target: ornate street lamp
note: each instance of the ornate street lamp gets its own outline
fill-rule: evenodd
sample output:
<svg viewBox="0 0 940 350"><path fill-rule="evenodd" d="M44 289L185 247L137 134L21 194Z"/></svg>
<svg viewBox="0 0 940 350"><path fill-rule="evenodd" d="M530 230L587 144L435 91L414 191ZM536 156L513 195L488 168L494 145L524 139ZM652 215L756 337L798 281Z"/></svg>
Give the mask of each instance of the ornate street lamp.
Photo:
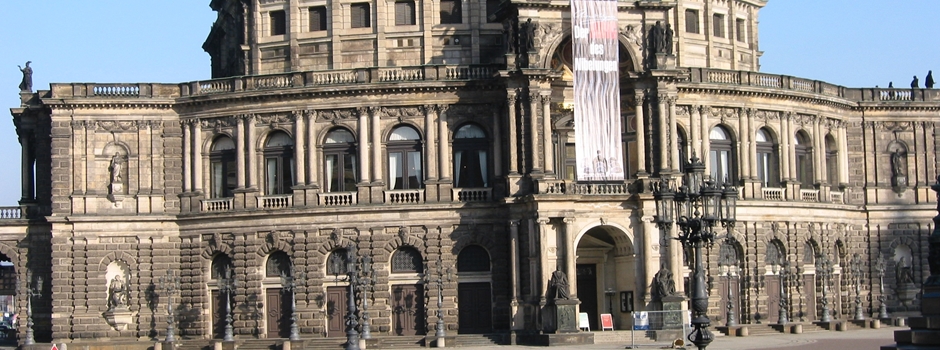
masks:
<svg viewBox="0 0 940 350"><path fill-rule="evenodd" d="M355 291L358 281L356 267L356 247L352 244L347 250L346 262L347 272L349 282L348 293L347 314L345 318L347 339L346 350L360 350L359 343L359 334L356 329L358 325L357 316L358 311L357 307Z"/></svg>
<svg viewBox="0 0 940 350"><path fill-rule="evenodd" d="M862 266L863 262L859 253L855 253L853 256L851 264L852 264L851 268L855 282L856 286L855 305L856 303L854 319L857 320L865 320L862 308L860 293L861 291L862 275L863 271Z"/></svg>
<svg viewBox="0 0 940 350"><path fill-rule="evenodd" d="M299 329L297 322L298 320L298 314L296 304L296 287L300 284L304 284L306 278L306 274L304 271L300 270L293 264L291 264L289 275L282 272L281 276L283 288L291 293L291 322L289 340L295 341L300 340Z"/></svg>
<svg viewBox="0 0 940 350"><path fill-rule="evenodd" d="M32 299L41 296L43 281L42 277L37 277L35 282L32 282L31 274L27 273L27 326L24 345L35 345L34 330L33 332L34 324L32 314Z"/></svg>
<svg viewBox="0 0 940 350"><path fill-rule="evenodd" d="M369 294L374 287L375 279L375 272L372 267L372 260L370 256L366 256L361 259L362 270L366 272L359 284L362 301L362 326L361 339L371 339L370 318L368 310L368 306Z"/></svg>
<svg viewBox="0 0 940 350"><path fill-rule="evenodd" d="M734 299L732 282L729 276L728 283L728 287L727 302L726 309L727 307L726 318L726 326L731 327L738 325L736 319L736 314L734 310Z"/></svg>
<svg viewBox="0 0 940 350"><path fill-rule="evenodd" d="M167 325L165 342L175 342L175 326L173 296L176 292L180 290L181 284L181 280L180 276L174 274L173 270L167 270L166 275L159 278L160 289L163 290L166 296L167 320Z"/></svg>
<svg viewBox="0 0 940 350"><path fill-rule="evenodd" d="M775 273L779 271L779 282L780 286L779 291L779 303L778 324L783 325L789 323L787 311L788 305L788 298L786 292L786 284L789 271L789 262L785 260L779 265L774 265L772 268Z"/></svg>
<svg viewBox="0 0 940 350"><path fill-rule="evenodd" d="M833 270L832 264L827 255L823 255L816 261L819 269L818 272L822 281L822 296L821 300L822 308L821 322L829 322L831 321L828 297L827 297L829 286L829 280Z"/></svg>
<svg viewBox="0 0 940 350"><path fill-rule="evenodd" d="M884 277L886 266L886 261L883 255L879 254L879 255L875 263L875 267L879 280L879 284L880 292L878 298L880 304L878 318L881 319L887 319L889 316L886 307L885 300L886 302L886 297L884 289Z"/></svg>
<svg viewBox="0 0 940 350"><path fill-rule="evenodd" d="M449 282L453 279L452 274L453 274L452 270L448 267L446 277L443 267L443 263L442 256L439 256L438 262L437 281L438 288L437 309L437 319L435 336L439 339L446 336L445 325L442 306L443 300L443 295L444 281Z"/></svg>
<svg viewBox="0 0 940 350"><path fill-rule="evenodd" d="M236 291L237 283L231 268L225 268L224 275L220 282L220 293L225 293L225 310L226 314L225 319L225 326L224 330L223 341L234 341L233 318L232 310L231 306L232 302L232 294Z"/></svg>
<svg viewBox="0 0 940 350"><path fill-rule="evenodd" d="M702 246L713 244L715 235L713 229L719 223L728 230L732 230L735 220L737 190L729 185L721 186L710 180L704 181L705 165L694 155L685 168L683 186L674 191L666 179L653 186L654 198L656 200L657 212L655 220L660 227L668 227L673 222L678 226L679 234L677 238L685 247L694 249L694 266L691 290L691 300L693 315L691 323L694 329L687 337L701 350L706 348L713 341L714 335L707 329L711 323L707 316L708 298L706 290L705 270L703 263Z"/></svg>

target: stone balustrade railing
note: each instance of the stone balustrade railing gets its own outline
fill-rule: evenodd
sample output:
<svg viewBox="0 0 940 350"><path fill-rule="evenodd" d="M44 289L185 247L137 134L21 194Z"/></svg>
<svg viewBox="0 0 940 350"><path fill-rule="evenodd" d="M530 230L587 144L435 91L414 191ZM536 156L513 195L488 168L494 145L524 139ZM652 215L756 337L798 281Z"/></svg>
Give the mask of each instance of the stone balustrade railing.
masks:
<svg viewBox="0 0 940 350"><path fill-rule="evenodd" d="M358 196L357 192L329 192L325 193L318 193L319 205L322 206L352 206L358 204Z"/></svg>
<svg viewBox="0 0 940 350"><path fill-rule="evenodd" d="M25 218L23 214L24 210L19 206L4 206L0 208L0 220L22 219Z"/></svg>
<svg viewBox="0 0 940 350"><path fill-rule="evenodd" d="M800 200L806 202L818 202L819 200L819 190L814 189L806 190L801 189L799 193L800 193Z"/></svg>
<svg viewBox="0 0 940 350"><path fill-rule="evenodd" d="M452 198L454 202L487 202L492 200L492 188L452 188Z"/></svg>
<svg viewBox="0 0 940 350"><path fill-rule="evenodd" d="M458 81L492 79L496 77L499 70L503 68L498 65L424 65L426 66L361 68L340 70L295 72L277 74L233 77L176 84L159 84L153 83L127 84L123 83L111 84L88 83L52 84L52 98L101 98L116 99L139 98L173 98L237 92L322 86L344 84L353 85L364 84L424 81Z"/></svg>
<svg viewBox="0 0 940 350"><path fill-rule="evenodd" d="M784 201L786 197L786 188L777 188L766 187L762 188L761 187L762 197L764 200L779 201Z"/></svg>
<svg viewBox="0 0 940 350"><path fill-rule="evenodd" d="M201 201L201 206L202 212L214 212L231 211L233 208L233 198L221 198L219 199L205 199Z"/></svg>
<svg viewBox="0 0 940 350"><path fill-rule="evenodd" d="M750 71L740 71L705 68L689 68L690 78L687 84L714 84L748 86L777 90L816 94L860 102L940 102L940 89L931 89L909 88L904 89L866 88L848 88L820 81L806 79L783 75L776 75Z"/></svg>
<svg viewBox="0 0 940 350"><path fill-rule="evenodd" d="M417 189L415 190L386 190L384 193L384 199L386 204L419 204L424 203L424 189Z"/></svg>
<svg viewBox="0 0 940 350"><path fill-rule="evenodd" d="M564 180L543 180L538 182L538 194L545 194L582 195L630 195L630 183L580 183Z"/></svg>
<svg viewBox="0 0 940 350"><path fill-rule="evenodd" d="M257 197L257 207L260 209L275 209L288 208L293 206L293 195L288 194L286 195L279 195L261 196Z"/></svg>

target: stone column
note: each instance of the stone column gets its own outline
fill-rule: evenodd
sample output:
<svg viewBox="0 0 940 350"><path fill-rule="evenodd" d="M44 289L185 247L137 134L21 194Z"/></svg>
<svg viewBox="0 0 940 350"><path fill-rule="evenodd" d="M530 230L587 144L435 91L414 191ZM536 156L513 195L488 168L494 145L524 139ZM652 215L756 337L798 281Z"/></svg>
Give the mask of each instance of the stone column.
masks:
<svg viewBox="0 0 940 350"><path fill-rule="evenodd" d="M780 116L780 135L779 160L781 167L781 176L784 181L788 181L792 178L790 172L790 167L789 156L791 152L790 145L790 140L794 137L789 133L788 126L788 121L792 113L790 112L783 112Z"/></svg>
<svg viewBox="0 0 940 350"><path fill-rule="evenodd" d="M449 158L449 135L446 110L450 107L447 105L438 105L438 125L439 129L438 138L440 140L439 145L439 151L438 155L439 159L440 180L445 181L449 181L451 178L451 168L448 162Z"/></svg>
<svg viewBox="0 0 940 350"><path fill-rule="evenodd" d="M817 183L822 183L826 182L825 179L826 170L825 157L826 153L825 148L825 136L823 133L822 126L820 122L821 115L817 115L813 122L814 140L814 149L813 156L816 166L814 167L815 171L815 179Z"/></svg>
<svg viewBox="0 0 940 350"><path fill-rule="evenodd" d="M700 159L706 159L710 151L710 122L709 118L711 115L711 106L700 106L701 124L701 141L700 139L701 147L701 153L697 155Z"/></svg>
<svg viewBox="0 0 940 350"><path fill-rule="evenodd" d="M296 185L302 185L306 184L306 171L305 152L306 138L305 132L306 130L304 120L306 112L304 111L298 111L293 114L295 122L295 144L294 151L296 179L294 179Z"/></svg>
<svg viewBox="0 0 940 350"><path fill-rule="evenodd" d="M360 183L369 183L371 171L369 167L369 149L370 149L368 133L369 128L368 115L366 108L358 108L357 111L359 113L358 128L358 151L360 178Z"/></svg>
<svg viewBox="0 0 940 350"><path fill-rule="evenodd" d="M638 260L645 262L642 268L643 274L643 296L644 304L648 304L651 300L651 292L650 287L653 277L660 267L655 263L659 261L658 257L654 257L653 249L653 245L658 245L658 234L654 233L659 229L645 216L641 219L642 227L642 241L641 245L643 258ZM674 265L671 269L677 270ZM678 273L673 276L681 276Z"/></svg>
<svg viewBox="0 0 940 350"><path fill-rule="evenodd" d="M525 328L524 319L524 312L519 309L519 305L523 303L521 296L521 288L520 277L518 271L520 271L519 258L520 253L518 244L519 240L518 233L518 229L519 221L515 220L509 220L510 232L510 237L511 289L511 304L512 312L511 328L514 332Z"/></svg>
<svg viewBox="0 0 940 350"><path fill-rule="evenodd" d="M539 116L538 109L539 92L532 87L530 87L529 100L530 104L529 113L529 130L530 148L528 154L531 154L531 172L538 174L542 173L542 169L539 152L539 139L538 122Z"/></svg>
<svg viewBox="0 0 940 350"><path fill-rule="evenodd" d="M668 117L668 109L666 99L669 97L662 95L657 96L659 113L658 114L658 118L660 131L658 136L660 141L659 145L660 157L658 164L658 168L661 172L669 171L669 145L670 139L668 139L667 131L671 131L672 127L667 119Z"/></svg>
<svg viewBox="0 0 940 350"><path fill-rule="evenodd" d="M501 133L502 128L500 124L501 117L499 108L493 108L492 118L493 134L491 140L492 140L493 150L492 156L493 172L492 172L495 177L503 176L502 170L503 164L502 140ZM492 181L490 181L490 182L492 186Z"/></svg>
<svg viewBox="0 0 940 350"><path fill-rule="evenodd" d="M246 163L245 146L246 146L245 119L247 118L241 117L236 118L236 144L237 178L237 188L241 189L246 187ZM249 151L247 156L251 157L255 154Z"/></svg>
<svg viewBox="0 0 940 350"><path fill-rule="evenodd" d="M748 120L745 116L745 111L741 108L735 108L738 118L739 126L738 139L739 141L736 150L738 153L738 157L741 168L740 179L746 179L750 178L752 174L750 165L751 165L750 160L752 156L749 151L749 145L751 136L748 131ZM724 179L719 179L720 181L724 181Z"/></svg>
<svg viewBox="0 0 940 350"><path fill-rule="evenodd" d="M304 114L305 123L307 126L307 137L305 138L308 147L306 147L308 160L307 165L307 185L315 187L318 187L318 178L317 170L319 169L316 149L318 141L316 138L316 123L317 112L314 110L307 110Z"/></svg>
<svg viewBox="0 0 940 350"><path fill-rule="evenodd" d="M676 109L677 96L668 96L666 102L668 107L669 127L669 148L671 153L670 156L670 169L677 171L680 169L679 165L680 159L679 161L678 136L678 122L675 107Z"/></svg>
<svg viewBox="0 0 940 350"><path fill-rule="evenodd" d="M426 135L425 149L426 179L429 180L435 180L439 178L437 167L436 142L442 142L436 138L434 119L437 115L435 106L431 105L424 105L423 109L425 116L424 126Z"/></svg>
<svg viewBox="0 0 940 350"><path fill-rule="evenodd" d="M749 142L748 145L748 159L751 171L749 175L752 179L757 179L757 159L756 155L757 151L757 146L754 138L756 135L757 128L755 126L755 116L756 110L751 108L745 109L745 117L748 121L747 122L748 127L747 130Z"/></svg>
<svg viewBox="0 0 940 350"><path fill-rule="evenodd" d="M372 149L371 147L372 155L372 183L381 183L383 176L381 163L382 165L381 134L381 130L380 117L383 112L379 107L369 107L368 110L371 120L371 128L370 132L372 139Z"/></svg>
<svg viewBox="0 0 940 350"><path fill-rule="evenodd" d="M507 90L508 123L509 159L509 174L519 174L518 163L518 159L516 122L517 118L516 109L517 95L514 89Z"/></svg>
<svg viewBox="0 0 940 350"><path fill-rule="evenodd" d="M184 121L182 122L183 128L183 182L183 188L182 190L184 193L192 191L192 178L194 175L191 164L192 153L192 140L191 142L192 133L191 129L192 125L191 122ZM26 148L24 145L24 151ZM90 169L88 169L90 174Z"/></svg>
<svg viewBox="0 0 940 350"><path fill-rule="evenodd" d="M568 277L570 285L570 295L571 299L577 299L578 295L577 285L576 252L577 247L575 241L577 233L574 226L575 218L571 217L566 217L562 220L565 224L565 254L566 274Z"/></svg>
<svg viewBox="0 0 940 350"><path fill-rule="evenodd" d="M849 168L847 157L848 148L847 145L847 129L845 124L841 123L837 130L838 130L838 141L839 145L838 156L838 161L840 169L839 174L839 179L840 183L848 183L848 176Z"/></svg>
<svg viewBox="0 0 940 350"><path fill-rule="evenodd" d="M554 163L554 146L552 141L551 108L550 109L551 97L549 94L540 95L543 106L542 120L543 132L542 138L544 163L544 170L546 174L555 174Z"/></svg>
<svg viewBox="0 0 940 350"><path fill-rule="evenodd" d="M789 177L794 180L799 179L796 173L797 169L796 165L795 148L795 144L792 144L787 147L788 151ZM794 140L795 134L793 127L793 115L791 115L786 121L787 126L786 130L787 130L786 136L788 140ZM803 184L804 186L807 184Z"/></svg>
<svg viewBox="0 0 940 350"><path fill-rule="evenodd" d="M692 154L701 157L701 139L703 135L701 133L702 128L701 125L702 123L700 109L700 105L693 105L689 107L690 124L689 129L688 142L690 149L689 158ZM681 162L688 162L690 159L682 159Z"/></svg>
<svg viewBox="0 0 940 350"><path fill-rule="evenodd" d="M247 159L248 164L247 183L248 188L257 190L258 186L259 172L258 167L260 163L256 150L255 144L256 140L256 129L254 123L256 116L254 115L248 115L245 120L247 131L248 158ZM239 170L243 171L244 167L240 165ZM239 147L239 154L244 151ZM241 133L239 137L244 136Z"/></svg>
<svg viewBox="0 0 940 350"><path fill-rule="evenodd" d="M193 168L194 177L193 182L193 187L194 191L199 192L203 191L203 181L204 177L203 160L204 155L203 150L204 149L202 139L202 120L196 120L194 124L193 136L194 140L194 154L193 159L194 163Z"/></svg>
<svg viewBox="0 0 940 350"><path fill-rule="evenodd" d="M636 111L635 115L636 125L636 132L637 138L636 143L637 169L637 174L646 174L648 170L646 164L646 131L644 111L645 103L645 92L641 89L635 89Z"/></svg>

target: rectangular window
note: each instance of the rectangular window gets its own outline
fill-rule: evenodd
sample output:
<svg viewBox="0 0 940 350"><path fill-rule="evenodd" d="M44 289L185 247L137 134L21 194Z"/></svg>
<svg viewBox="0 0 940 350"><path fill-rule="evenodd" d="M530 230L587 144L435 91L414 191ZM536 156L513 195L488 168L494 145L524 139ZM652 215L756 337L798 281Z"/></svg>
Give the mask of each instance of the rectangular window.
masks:
<svg viewBox="0 0 940 350"><path fill-rule="evenodd" d="M415 14L415 2L410 0L405 1L395 1L395 25L416 25Z"/></svg>
<svg viewBox="0 0 940 350"><path fill-rule="evenodd" d="M285 11L281 10L273 11L269 12L270 24L270 32L272 36L277 35L282 35L286 34L286 15Z"/></svg>
<svg viewBox="0 0 940 350"><path fill-rule="evenodd" d="M350 17L351 28L364 28L371 27L371 16L370 7L369 3L354 3L350 5L350 9L351 19Z"/></svg>
<svg viewBox="0 0 940 350"><path fill-rule="evenodd" d="M576 168L577 170L576 161L577 158L576 153L576 147L574 143L566 143L564 146L564 153L565 175L565 180L576 180Z"/></svg>
<svg viewBox="0 0 940 350"><path fill-rule="evenodd" d="M714 37L725 37L724 32L725 27L724 14L713 14L712 22L713 32Z"/></svg>
<svg viewBox="0 0 940 350"><path fill-rule="evenodd" d="M687 9L685 12L685 32L690 33L699 34L699 14L697 10Z"/></svg>
<svg viewBox="0 0 940 350"><path fill-rule="evenodd" d="M327 29L327 12L325 6L315 6L309 8L309 29L311 32L318 31L323 31Z"/></svg>
<svg viewBox="0 0 940 350"><path fill-rule="evenodd" d="M743 19L736 19L735 28L736 26L736 40L740 42L747 42L745 34L746 24L745 20Z"/></svg>
<svg viewBox="0 0 940 350"><path fill-rule="evenodd" d="M461 4L460 0L440 0L440 24L457 24L462 23L462 11Z"/></svg>

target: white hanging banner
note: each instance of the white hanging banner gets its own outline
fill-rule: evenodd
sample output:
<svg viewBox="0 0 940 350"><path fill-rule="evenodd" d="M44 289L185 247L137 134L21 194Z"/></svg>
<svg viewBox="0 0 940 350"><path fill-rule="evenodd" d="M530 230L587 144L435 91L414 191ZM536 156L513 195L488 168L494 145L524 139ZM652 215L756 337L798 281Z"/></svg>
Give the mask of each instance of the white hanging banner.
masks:
<svg viewBox="0 0 940 350"><path fill-rule="evenodd" d="M574 108L577 166L577 179L581 181L622 181L624 177L624 163L622 147L619 80L619 49L617 19L617 0L571 0L573 42Z"/></svg>

